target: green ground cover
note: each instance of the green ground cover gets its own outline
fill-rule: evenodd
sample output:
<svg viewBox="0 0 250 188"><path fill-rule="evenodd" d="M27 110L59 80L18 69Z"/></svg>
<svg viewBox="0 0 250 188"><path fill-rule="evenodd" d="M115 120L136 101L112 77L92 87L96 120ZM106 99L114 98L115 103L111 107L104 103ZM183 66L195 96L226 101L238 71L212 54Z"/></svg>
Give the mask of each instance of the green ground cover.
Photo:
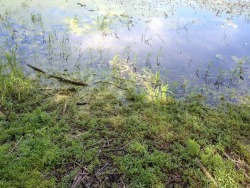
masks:
<svg viewBox="0 0 250 188"><path fill-rule="evenodd" d="M111 84L99 84L92 87L63 87L55 89L43 89L39 83L24 76L23 70L16 65L16 59L6 53L6 62L0 64L0 178L0 187L28 187L145 187L246 187L250 185L250 104L229 104L223 101L216 107L209 107L205 102L204 96L198 95L192 95L183 102L170 97L148 100L147 93L143 92L139 93L130 88L126 90L119 89Z"/></svg>

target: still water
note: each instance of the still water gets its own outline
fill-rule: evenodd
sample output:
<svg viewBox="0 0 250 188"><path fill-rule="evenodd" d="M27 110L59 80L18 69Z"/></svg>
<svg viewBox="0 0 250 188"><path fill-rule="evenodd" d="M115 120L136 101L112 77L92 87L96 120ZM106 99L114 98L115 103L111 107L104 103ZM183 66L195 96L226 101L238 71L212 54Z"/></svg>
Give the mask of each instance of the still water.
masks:
<svg viewBox="0 0 250 188"><path fill-rule="evenodd" d="M176 95L180 96L195 89L199 92L204 92L205 88L213 95L240 96L249 95L250 65L248 59L250 55L250 0L194 0L190 1L178 0L146 0L142 1L134 0L54 0L22 0L18 1L10 0L0 0L0 53L3 54L7 51L14 50L23 66L29 63L51 72L63 72L74 77L86 79L87 72L91 70L103 71L109 69L111 61L116 55L136 71L147 68L155 72L160 72L163 80L168 82ZM26 66L27 72L31 71Z"/></svg>

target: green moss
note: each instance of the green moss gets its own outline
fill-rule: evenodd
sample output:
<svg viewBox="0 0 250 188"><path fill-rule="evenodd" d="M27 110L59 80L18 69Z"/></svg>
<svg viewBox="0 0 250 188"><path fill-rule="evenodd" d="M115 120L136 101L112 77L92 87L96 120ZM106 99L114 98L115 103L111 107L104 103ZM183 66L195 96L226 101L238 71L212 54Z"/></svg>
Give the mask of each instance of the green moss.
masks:
<svg viewBox="0 0 250 188"><path fill-rule="evenodd" d="M23 82L25 89L18 89L5 85L1 82L1 88L8 88L0 91L1 99L0 134L0 187L70 187L77 172L81 170L86 176L85 183L92 179L94 184L98 187L117 187L124 185L131 187L214 187L214 183L203 174L195 159L198 158L220 187L246 187L250 182L246 175L249 171L248 167L250 163L249 149L250 127L250 107L246 105L222 104L215 108L207 106L199 96L194 96L186 101L179 101L171 98L148 101L145 93L137 94L130 89L123 98L118 97L117 88L106 86L97 86L93 89L80 89L72 91L63 92L63 90L47 91L37 90L30 80L23 77L20 70L14 75L15 65L11 69L5 64L0 69L0 80L10 82L14 86ZM88 104L81 106L75 104L83 99L87 99ZM12 63L13 59L7 57L8 61ZM6 74L6 68L10 71Z"/></svg>

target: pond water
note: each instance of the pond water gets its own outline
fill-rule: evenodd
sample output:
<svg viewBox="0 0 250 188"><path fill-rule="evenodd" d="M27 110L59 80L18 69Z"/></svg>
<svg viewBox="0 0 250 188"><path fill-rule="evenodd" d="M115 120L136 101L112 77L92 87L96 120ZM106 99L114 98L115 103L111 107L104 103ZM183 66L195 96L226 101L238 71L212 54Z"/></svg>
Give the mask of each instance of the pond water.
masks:
<svg viewBox="0 0 250 188"><path fill-rule="evenodd" d="M146 0L142 1L134 0L54 0L22 0L18 1L10 0L0 0L0 53L3 54L7 51L15 51L23 66L28 63L51 72L63 72L79 78L87 79L86 72L96 70L101 71L108 70L110 66L110 60L117 56L138 71L145 68L150 69L154 72L160 72L163 80L168 82L173 92L178 96L184 95L194 90L200 92L209 91L210 95L217 96L225 95L227 97L249 95L250 81L250 67L248 59L250 55L250 0L194 0L190 1L180 0Z"/></svg>

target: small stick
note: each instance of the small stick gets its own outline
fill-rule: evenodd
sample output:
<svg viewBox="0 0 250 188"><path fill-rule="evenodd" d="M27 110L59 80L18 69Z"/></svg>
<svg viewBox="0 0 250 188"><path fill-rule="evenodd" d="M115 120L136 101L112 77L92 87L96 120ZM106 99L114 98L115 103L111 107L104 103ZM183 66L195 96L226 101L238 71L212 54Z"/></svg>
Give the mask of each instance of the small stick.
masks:
<svg viewBox="0 0 250 188"><path fill-rule="evenodd" d="M233 159L228 155L224 152L223 154L229 159L227 160L232 160L230 161L234 162L234 163L239 169L243 169L239 166L241 165L249 169L249 166L243 162L242 161L238 161ZM245 176L249 179L250 179L250 177L246 174L245 169L243 171Z"/></svg>
<svg viewBox="0 0 250 188"><path fill-rule="evenodd" d="M45 71L42 70L29 64L26 65L38 72L40 72L46 74Z"/></svg>
<svg viewBox="0 0 250 188"><path fill-rule="evenodd" d="M74 160L73 162L83 169L88 172L88 175L90 173L88 169L80 164L76 161Z"/></svg>
<svg viewBox="0 0 250 188"><path fill-rule="evenodd" d="M15 150L23 138L23 136L22 136L12 149L10 152L11 153Z"/></svg>
<svg viewBox="0 0 250 188"><path fill-rule="evenodd" d="M81 86L87 86L89 85L83 82L71 80L67 78L62 77L54 75L49 75L49 77L55 78L61 81L70 83L74 85Z"/></svg>
<svg viewBox="0 0 250 188"><path fill-rule="evenodd" d="M74 180L71 186L71 188L77 188L81 183L82 176L80 172L78 172L75 176L73 180Z"/></svg>
<svg viewBox="0 0 250 188"><path fill-rule="evenodd" d="M224 157L225 155L228 159L237 164L242 165L248 168L249 170L250 168L250 167L242 161L240 160L235 160L233 159L228 155L224 152L223 155L224 153Z"/></svg>
<svg viewBox="0 0 250 188"><path fill-rule="evenodd" d="M99 174L110 164L108 162L99 170L98 171L95 175Z"/></svg>
<svg viewBox="0 0 250 188"><path fill-rule="evenodd" d="M55 88L36 88L39 90L55 90Z"/></svg>
<svg viewBox="0 0 250 188"><path fill-rule="evenodd" d="M82 7L85 6L87 6L81 3L76 3Z"/></svg>
<svg viewBox="0 0 250 188"><path fill-rule="evenodd" d="M87 86L89 85L83 82L72 80L70 80L70 79L55 75L51 75L47 73L41 69L29 64L26 65L28 66L34 70L38 72L46 74L50 77L58 79L60 81L71 83L71 84L79 86Z"/></svg>
<svg viewBox="0 0 250 188"><path fill-rule="evenodd" d="M76 105L86 105L90 103L87 102L77 102Z"/></svg>
<svg viewBox="0 0 250 188"><path fill-rule="evenodd" d="M217 184L210 173L208 171L203 165L199 159L197 158L195 159L200 168L205 176L208 177L217 187Z"/></svg>
<svg viewBox="0 0 250 188"><path fill-rule="evenodd" d="M67 106L67 102L66 100L63 110L63 116L65 114Z"/></svg>

